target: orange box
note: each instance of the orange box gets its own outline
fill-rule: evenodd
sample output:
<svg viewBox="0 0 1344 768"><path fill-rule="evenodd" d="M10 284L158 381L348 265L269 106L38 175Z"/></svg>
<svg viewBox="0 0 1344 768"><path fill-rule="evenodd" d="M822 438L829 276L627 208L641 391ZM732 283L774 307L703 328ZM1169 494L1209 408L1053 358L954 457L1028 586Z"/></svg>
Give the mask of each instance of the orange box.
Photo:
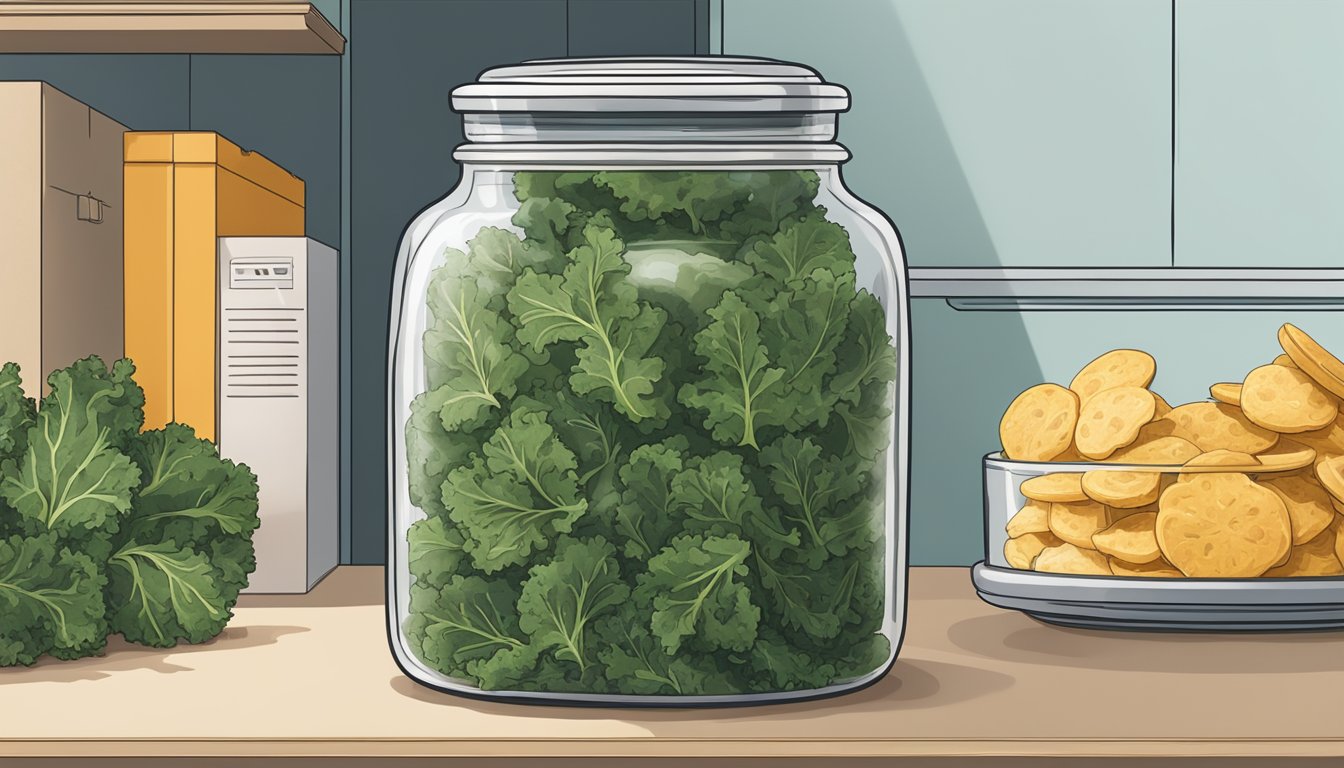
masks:
<svg viewBox="0 0 1344 768"><path fill-rule="evenodd" d="M169 422L189 423L202 438L217 438L219 331L218 327L217 238L228 236L300 236L305 234L305 182L258 153L247 152L214 132L127 132L124 137L125 352L137 365L136 379L145 390L146 429L160 427Z"/></svg>

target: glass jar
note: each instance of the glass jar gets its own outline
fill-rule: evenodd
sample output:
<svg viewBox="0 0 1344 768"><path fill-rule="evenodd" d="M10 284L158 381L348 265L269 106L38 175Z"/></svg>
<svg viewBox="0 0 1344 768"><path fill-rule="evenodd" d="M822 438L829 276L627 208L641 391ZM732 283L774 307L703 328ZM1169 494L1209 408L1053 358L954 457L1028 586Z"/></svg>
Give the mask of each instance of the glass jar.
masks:
<svg viewBox="0 0 1344 768"><path fill-rule="evenodd" d="M453 107L466 118L460 185L412 221L402 240L395 283L390 345L390 508L388 621L395 660L412 679L441 691L515 700L675 706L793 700L854 690L882 677L895 658L904 623L907 519L908 331L904 262L897 233L884 216L845 190L839 168L849 153L834 141L837 113L848 108L848 93L805 67L767 60L715 57L551 60L493 69L453 92Z"/></svg>

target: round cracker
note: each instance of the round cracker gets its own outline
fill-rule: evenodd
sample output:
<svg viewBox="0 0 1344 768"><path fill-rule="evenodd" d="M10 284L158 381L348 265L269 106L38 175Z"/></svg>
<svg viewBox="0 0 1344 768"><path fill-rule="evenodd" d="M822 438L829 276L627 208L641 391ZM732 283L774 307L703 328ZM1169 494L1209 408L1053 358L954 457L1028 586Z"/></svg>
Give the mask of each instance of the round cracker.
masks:
<svg viewBox="0 0 1344 768"><path fill-rule="evenodd" d="M1161 419L1171 412L1173 408L1163 397L1152 391L1155 402L1155 407L1154 420Z"/></svg>
<svg viewBox="0 0 1344 768"><path fill-rule="evenodd" d="M1336 515L1328 494L1311 475L1292 474L1262 478L1258 482L1278 494L1286 506L1292 531L1292 543L1296 546L1305 544L1318 536L1331 525Z"/></svg>
<svg viewBox="0 0 1344 768"><path fill-rule="evenodd" d="M1093 536L1093 544L1098 551L1129 563L1140 564L1152 562L1161 557L1155 533L1157 512L1143 512L1124 517Z"/></svg>
<svg viewBox="0 0 1344 768"><path fill-rule="evenodd" d="M1248 419L1238 407L1219 402L1195 402L1182 405L1172 410L1164 419L1174 424L1173 435L1188 440L1205 452L1221 449L1253 454L1260 453L1272 447L1279 439L1279 433L1259 426Z"/></svg>
<svg viewBox="0 0 1344 768"><path fill-rule="evenodd" d="M1296 365L1322 388L1338 397L1344 398L1344 363L1332 354L1302 330L1289 323L1285 323L1279 330L1278 338L1283 349Z"/></svg>
<svg viewBox="0 0 1344 768"><path fill-rule="evenodd" d="M1151 392L1144 388L1123 386L1103 390L1087 400L1080 410L1074 436L1075 445L1081 454L1092 459L1104 459L1120 448L1129 445L1135 441L1142 427L1152 421L1156 410L1156 401Z"/></svg>
<svg viewBox="0 0 1344 768"><path fill-rule="evenodd" d="M1260 467L1261 463L1255 456L1244 452L1221 449L1216 449L1198 455L1186 462L1183 467L1190 468L1203 467L1236 468L1236 471L1254 471Z"/></svg>
<svg viewBox="0 0 1344 768"><path fill-rule="evenodd" d="M1323 390L1304 371L1277 365L1265 365L1252 371L1246 376L1241 395L1241 408L1247 418L1263 428L1283 433L1295 433L1319 429L1329 424L1338 416L1339 410L1333 397Z"/></svg>
<svg viewBox="0 0 1344 768"><path fill-rule="evenodd" d="M1280 561L1291 545L1292 533L1285 504L1276 493L1251 481L1247 475L1236 473L1207 473L1173 485L1161 495L1156 525L1156 536L1163 556L1186 575L1191 577L1246 578L1259 576Z"/></svg>
<svg viewBox="0 0 1344 768"><path fill-rule="evenodd" d="M1047 520L1050 531L1061 540L1079 547L1092 548L1092 535L1109 526L1112 520L1105 505L1090 500L1081 502L1057 503L1051 504Z"/></svg>
<svg viewBox="0 0 1344 768"><path fill-rule="evenodd" d="M1344 535L1341 535L1342 527L1338 519L1332 526L1336 536L1334 546L1334 550L1337 558L1344 564Z"/></svg>
<svg viewBox="0 0 1344 768"><path fill-rule="evenodd" d="M1004 554L1006 560L1011 567L1021 570L1030 570L1034 561L1041 551L1048 547L1058 546L1064 543L1048 532L1025 534L1019 537L1009 539L1005 544Z"/></svg>
<svg viewBox="0 0 1344 768"><path fill-rule="evenodd" d="M1088 498L1082 489L1081 483L1082 473L1061 473L1057 472L1029 478L1021 484L1020 491L1026 498L1046 502L1066 502L1083 501Z"/></svg>
<svg viewBox="0 0 1344 768"><path fill-rule="evenodd" d="M1083 403L1102 391L1119 387L1129 387L1148 388L1156 373L1156 361L1147 353L1139 350L1117 349L1101 355L1084 366L1070 383L1069 388L1077 394Z"/></svg>
<svg viewBox="0 0 1344 768"><path fill-rule="evenodd" d="M1117 558L1109 558L1109 562L1113 575L1119 576L1159 578L1181 578L1184 574L1160 557L1151 563L1139 564L1129 563Z"/></svg>
<svg viewBox="0 0 1344 768"><path fill-rule="evenodd" d="M1005 412L1000 424L1000 435L1004 455L1010 459L1026 461L1050 461L1070 447L1079 412L1079 398L1070 390L1054 384L1042 384L1029 388L1017 396Z"/></svg>
<svg viewBox="0 0 1344 768"><path fill-rule="evenodd" d="M1294 470L1311 465L1318 458L1315 450L1298 442L1294 439L1281 438L1272 449L1257 455L1257 458L1265 472L1278 472Z"/></svg>
<svg viewBox="0 0 1344 768"><path fill-rule="evenodd" d="M1108 462L1143 465L1174 466L1183 464L1201 453L1200 449L1188 440L1173 436L1167 436L1136 443L1118 451L1107 459Z"/></svg>
<svg viewBox="0 0 1344 768"><path fill-rule="evenodd" d="M1032 564L1033 569L1039 572L1086 575L1111 575L1109 563L1106 557L1097 551L1080 548L1067 542L1056 546L1048 547L1041 551Z"/></svg>
<svg viewBox="0 0 1344 768"><path fill-rule="evenodd" d="M1242 386L1240 383L1232 383L1216 383L1210 387L1210 394L1216 400L1231 405L1238 406L1240 403L1240 398Z"/></svg>
<svg viewBox="0 0 1344 768"><path fill-rule="evenodd" d="M1335 456L1315 463L1315 474L1322 487L1332 496L1338 500L1344 501L1344 456Z"/></svg>
<svg viewBox="0 0 1344 768"><path fill-rule="evenodd" d="M1083 474L1081 484L1083 490L1088 498L1111 507L1126 509L1142 507L1157 501L1162 477L1159 473L1126 471L1094 470Z"/></svg>
<svg viewBox="0 0 1344 768"><path fill-rule="evenodd" d="M1332 422L1320 429L1294 434L1292 439L1316 450L1318 454L1338 455L1344 453L1344 411L1341 411Z"/></svg>
<svg viewBox="0 0 1344 768"><path fill-rule="evenodd" d="M1048 523L1049 503L1030 500L1007 522L1006 529L1009 537L1014 538L1029 533L1038 533L1050 531Z"/></svg>
<svg viewBox="0 0 1344 768"><path fill-rule="evenodd" d="M1328 528L1309 541L1293 547L1285 564L1269 569L1263 576L1271 578L1304 577L1327 577L1344 575L1344 566L1336 552L1338 542L1335 529Z"/></svg>

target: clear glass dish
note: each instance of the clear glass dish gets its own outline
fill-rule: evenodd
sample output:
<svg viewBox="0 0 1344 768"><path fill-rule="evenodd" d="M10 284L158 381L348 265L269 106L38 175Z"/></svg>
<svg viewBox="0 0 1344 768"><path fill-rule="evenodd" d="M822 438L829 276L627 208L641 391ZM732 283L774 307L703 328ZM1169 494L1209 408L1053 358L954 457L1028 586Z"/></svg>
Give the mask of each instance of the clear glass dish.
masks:
<svg viewBox="0 0 1344 768"><path fill-rule="evenodd" d="M1005 460L996 453L984 457L986 558L973 569L973 580L981 597L992 604L1025 612L1043 620L1072 626L1161 630L1278 630L1344 627L1344 581L1336 552L1341 516L1328 499L1305 498L1292 478L1311 469L1316 455L1310 448L1286 439L1258 458L1259 465L1190 466L1182 465L1133 465L1099 462L1029 462ZM1239 530L1208 529L1177 511L1208 504L1230 504L1267 509L1245 513L1246 526ZM1227 537L1240 535L1245 542L1229 565L1216 560L1228 552ZM1242 575L1206 576L1216 566Z"/></svg>

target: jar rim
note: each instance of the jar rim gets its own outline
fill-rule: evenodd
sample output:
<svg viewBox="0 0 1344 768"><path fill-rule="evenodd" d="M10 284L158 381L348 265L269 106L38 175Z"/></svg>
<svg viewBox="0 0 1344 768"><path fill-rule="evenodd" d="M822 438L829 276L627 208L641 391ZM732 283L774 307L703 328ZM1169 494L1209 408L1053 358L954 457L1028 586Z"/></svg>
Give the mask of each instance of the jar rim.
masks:
<svg viewBox="0 0 1344 768"><path fill-rule="evenodd" d="M460 145L454 150L454 159L460 163L521 167L563 167L585 169L600 167L653 169L659 168L736 167L799 168L841 164L850 158L849 150L837 143L619 143L468 143Z"/></svg>
<svg viewBox="0 0 1344 768"><path fill-rule="evenodd" d="M815 70L800 64L764 58L717 56L687 57L616 57L531 60L484 70L475 82L462 85L452 91L452 108L462 114L512 112L543 113L669 113L748 114L790 112L795 113L837 113L849 109L849 92L841 85L824 81Z"/></svg>

